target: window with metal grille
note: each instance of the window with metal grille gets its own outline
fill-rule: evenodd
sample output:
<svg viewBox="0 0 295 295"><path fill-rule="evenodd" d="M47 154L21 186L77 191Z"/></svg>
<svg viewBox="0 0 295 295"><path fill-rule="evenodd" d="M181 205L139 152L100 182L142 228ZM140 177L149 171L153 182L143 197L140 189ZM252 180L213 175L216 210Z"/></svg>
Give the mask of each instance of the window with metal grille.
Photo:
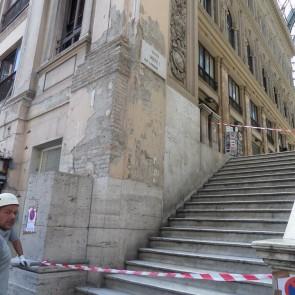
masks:
<svg viewBox="0 0 295 295"><path fill-rule="evenodd" d="M199 45L199 75L215 90L217 90L217 83L215 80L215 60L213 56L200 44Z"/></svg>
<svg viewBox="0 0 295 295"><path fill-rule="evenodd" d="M278 93L276 87L274 87L274 97L276 105L278 106Z"/></svg>
<svg viewBox="0 0 295 295"><path fill-rule="evenodd" d="M254 70L253 63L253 59L252 52L249 42L247 44L247 61L249 69L251 72L252 74Z"/></svg>
<svg viewBox="0 0 295 295"><path fill-rule="evenodd" d="M0 61L0 101L5 99L9 97L11 95L16 73L17 68L19 60L19 51L20 53L19 47L12 52Z"/></svg>
<svg viewBox="0 0 295 295"><path fill-rule="evenodd" d="M30 1L28 0L7 0L5 4L5 12L2 17L1 22L1 30L3 30L11 24L21 13L29 4Z"/></svg>
<svg viewBox="0 0 295 295"><path fill-rule="evenodd" d="M235 31L233 27L233 22L231 14L229 10L227 12L226 21L227 25L228 39L232 47L235 49Z"/></svg>
<svg viewBox="0 0 295 295"><path fill-rule="evenodd" d="M85 0L67 0L66 9L64 20L64 25L62 33L62 38L58 41L57 52L58 53L66 49L79 40L80 36L84 10Z"/></svg>
<svg viewBox="0 0 295 295"><path fill-rule="evenodd" d="M240 113L242 113L242 110L240 98L240 91L239 87L234 80L230 77L228 79L228 83L229 101L230 105L236 110Z"/></svg>
<svg viewBox="0 0 295 295"><path fill-rule="evenodd" d="M250 102L250 111L251 125L257 127L259 127L258 109L258 108L251 100Z"/></svg>

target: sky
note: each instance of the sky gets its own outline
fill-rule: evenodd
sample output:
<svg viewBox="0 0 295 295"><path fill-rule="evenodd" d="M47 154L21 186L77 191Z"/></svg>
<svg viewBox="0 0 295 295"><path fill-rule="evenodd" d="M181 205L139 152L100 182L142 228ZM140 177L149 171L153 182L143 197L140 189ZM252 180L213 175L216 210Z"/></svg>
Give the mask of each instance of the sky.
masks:
<svg viewBox="0 0 295 295"><path fill-rule="evenodd" d="M282 12L286 19L288 19L287 18L289 14L292 9L295 9L295 0L277 0L278 3L280 7ZM295 36L295 26L293 26L291 33L292 36Z"/></svg>

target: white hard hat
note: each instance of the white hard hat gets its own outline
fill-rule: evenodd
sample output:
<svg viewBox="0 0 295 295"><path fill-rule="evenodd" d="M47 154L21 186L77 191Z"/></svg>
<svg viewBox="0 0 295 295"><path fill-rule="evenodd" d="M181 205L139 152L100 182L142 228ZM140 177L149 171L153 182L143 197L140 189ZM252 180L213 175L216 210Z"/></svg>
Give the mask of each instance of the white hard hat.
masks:
<svg viewBox="0 0 295 295"><path fill-rule="evenodd" d="M10 205L19 205L18 199L17 198L14 194L8 193L1 193L0 196L0 207L2 207Z"/></svg>

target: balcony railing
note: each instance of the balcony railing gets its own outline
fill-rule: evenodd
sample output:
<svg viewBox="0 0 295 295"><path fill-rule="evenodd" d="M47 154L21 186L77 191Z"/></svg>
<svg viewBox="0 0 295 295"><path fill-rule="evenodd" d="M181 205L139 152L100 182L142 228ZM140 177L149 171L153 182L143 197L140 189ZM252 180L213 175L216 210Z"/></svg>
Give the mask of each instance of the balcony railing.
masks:
<svg viewBox="0 0 295 295"><path fill-rule="evenodd" d="M200 66L199 67L199 73L200 77L201 77L215 90L217 90L218 86L217 82Z"/></svg>
<svg viewBox="0 0 295 295"><path fill-rule="evenodd" d="M3 31L8 25L14 21L17 17L29 4L30 0L18 0L3 14L1 22L1 30Z"/></svg>
<svg viewBox="0 0 295 295"><path fill-rule="evenodd" d="M232 107L241 114L243 113L242 108L233 98L229 97L229 102Z"/></svg>
<svg viewBox="0 0 295 295"><path fill-rule="evenodd" d="M60 53L61 52L72 45L74 43L79 40L79 39L81 32L81 26L80 26L75 29L69 32L64 38L59 41L58 42L58 46L56 49L56 53Z"/></svg>
<svg viewBox="0 0 295 295"><path fill-rule="evenodd" d="M4 100L9 97L12 93L13 86L15 78L15 76L16 72L15 72L0 82L0 101Z"/></svg>

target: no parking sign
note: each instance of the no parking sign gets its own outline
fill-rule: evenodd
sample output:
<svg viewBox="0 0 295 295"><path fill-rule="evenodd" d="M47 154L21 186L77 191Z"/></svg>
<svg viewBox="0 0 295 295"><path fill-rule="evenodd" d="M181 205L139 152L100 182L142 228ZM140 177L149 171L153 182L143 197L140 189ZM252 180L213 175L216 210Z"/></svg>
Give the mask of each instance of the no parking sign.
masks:
<svg viewBox="0 0 295 295"><path fill-rule="evenodd" d="M278 281L278 285L279 289L282 293L282 295L295 295L295 276L292 276L288 278L279 279Z"/></svg>

